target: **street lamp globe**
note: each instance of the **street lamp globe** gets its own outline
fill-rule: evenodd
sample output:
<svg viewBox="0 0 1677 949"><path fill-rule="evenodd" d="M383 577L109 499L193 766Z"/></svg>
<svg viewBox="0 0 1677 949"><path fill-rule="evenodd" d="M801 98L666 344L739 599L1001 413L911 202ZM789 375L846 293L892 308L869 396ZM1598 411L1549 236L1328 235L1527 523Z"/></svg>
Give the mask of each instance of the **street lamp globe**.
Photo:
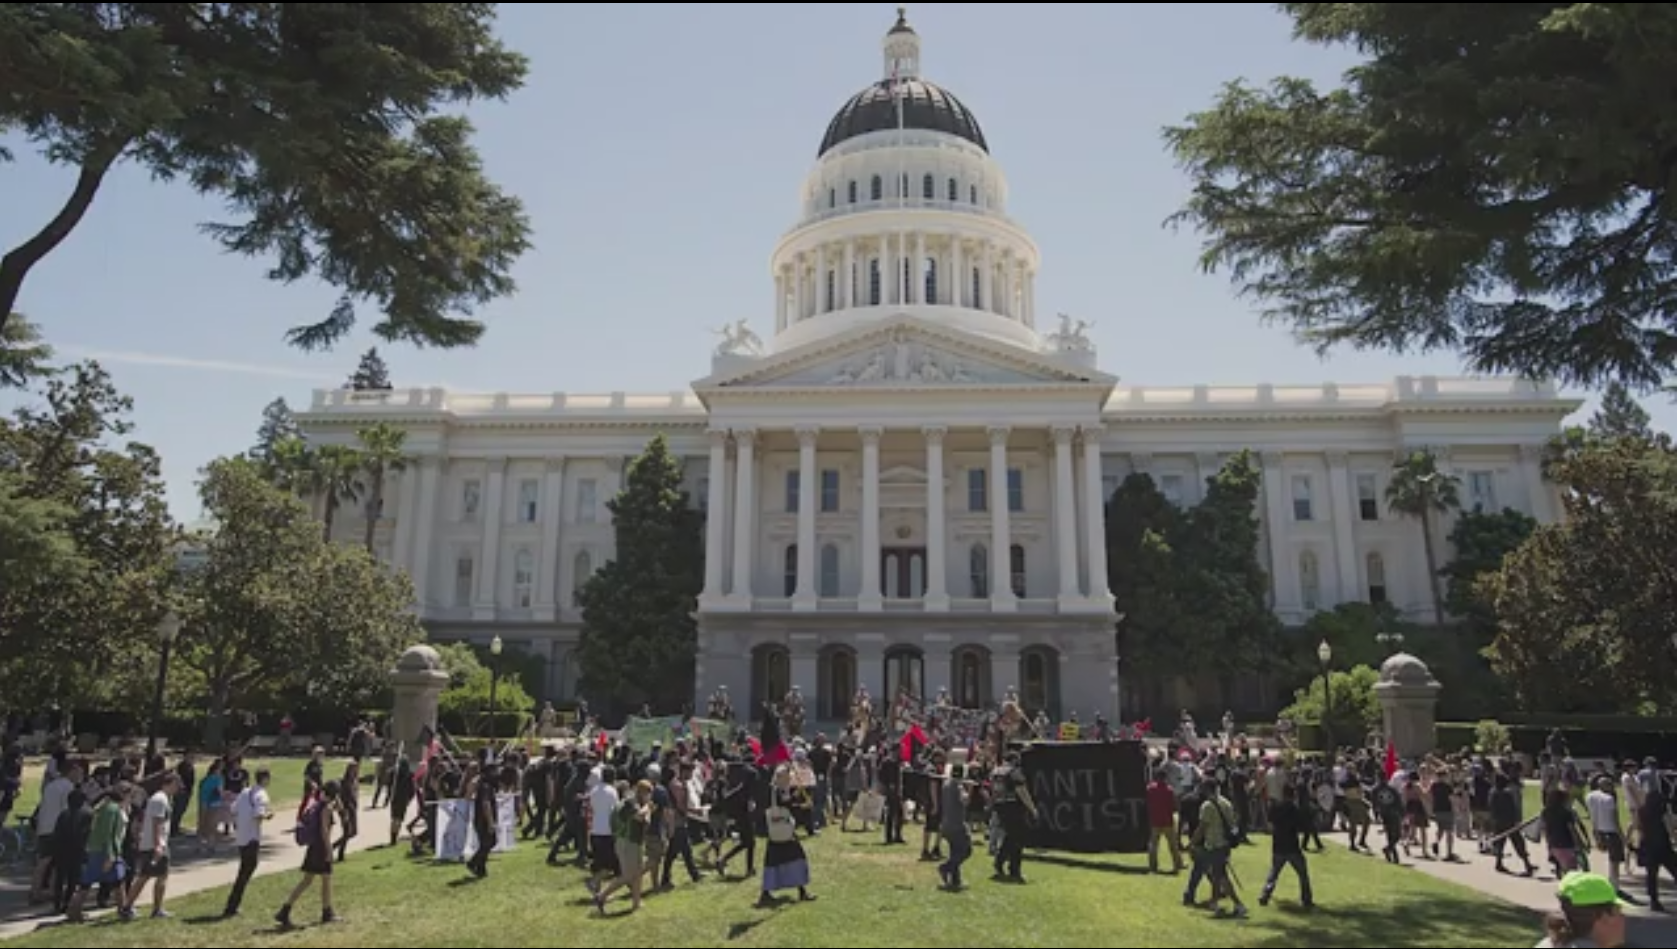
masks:
<svg viewBox="0 0 1677 949"><path fill-rule="evenodd" d="M1324 639L1319 644L1317 648L1317 656L1319 660L1323 665L1327 665L1331 661L1332 655L1332 650L1330 644Z"/></svg>
<svg viewBox="0 0 1677 949"><path fill-rule="evenodd" d="M180 618L175 612L171 611L165 615L158 625L158 633L159 641L165 645L173 643L178 636L182 626Z"/></svg>
<svg viewBox="0 0 1677 949"><path fill-rule="evenodd" d="M489 648L491 655L499 657L502 654L504 646L501 636L497 635L492 638Z"/></svg>

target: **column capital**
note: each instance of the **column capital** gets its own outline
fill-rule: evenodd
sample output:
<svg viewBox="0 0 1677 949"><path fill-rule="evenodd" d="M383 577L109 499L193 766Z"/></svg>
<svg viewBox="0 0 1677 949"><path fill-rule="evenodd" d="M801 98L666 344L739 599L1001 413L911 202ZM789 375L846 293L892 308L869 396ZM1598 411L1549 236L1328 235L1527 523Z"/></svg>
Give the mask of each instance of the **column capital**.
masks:
<svg viewBox="0 0 1677 949"><path fill-rule="evenodd" d="M706 433L709 443L712 447L725 447L729 437L729 431L724 428L709 428Z"/></svg>
<svg viewBox="0 0 1677 949"><path fill-rule="evenodd" d="M1085 425L1081 427L1081 436L1085 445L1099 445L1105 434L1105 430L1103 426L1095 425Z"/></svg>
<svg viewBox="0 0 1677 949"><path fill-rule="evenodd" d="M1134 471L1138 473L1149 473L1153 466L1153 456L1148 453L1131 453L1129 456L1131 466Z"/></svg>
<svg viewBox="0 0 1677 949"><path fill-rule="evenodd" d="M921 431L927 443L931 445L941 445L947 433L948 429L942 426L924 426Z"/></svg>
<svg viewBox="0 0 1677 949"><path fill-rule="evenodd" d="M880 426L859 426L857 430L865 445L877 447L878 444L883 434L883 428Z"/></svg>
<svg viewBox="0 0 1677 949"><path fill-rule="evenodd" d="M1056 445L1064 447L1070 446L1077 432L1077 427L1073 425L1057 425L1052 427L1051 432Z"/></svg>
<svg viewBox="0 0 1677 949"><path fill-rule="evenodd" d="M814 447L820 433L819 427L811 425L799 425L794 430L801 447Z"/></svg>
<svg viewBox="0 0 1677 949"><path fill-rule="evenodd" d="M503 473L508 462L508 458L503 455L497 455L486 458L485 461L488 471L492 474Z"/></svg>
<svg viewBox="0 0 1677 949"><path fill-rule="evenodd" d="M1196 462L1201 468L1216 469L1221 468L1222 462L1222 458L1220 454L1215 452L1200 452L1196 454Z"/></svg>
<svg viewBox="0 0 1677 949"><path fill-rule="evenodd" d="M563 471L567 462L566 456L562 455L548 457L545 461L545 470L549 473L559 473Z"/></svg>
<svg viewBox="0 0 1677 949"><path fill-rule="evenodd" d="M1278 468L1283 464L1284 456L1283 452L1276 450L1266 450L1261 453L1260 457L1262 464L1265 468Z"/></svg>
<svg viewBox="0 0 1677 949"><path fill-rule="evenodd" d="M755 429L746 427L747 428L735 428L730 431L737 446L749 447L755 440L757 434Z"/></svg>
<svg viewBox="0 0 1677 949"><path fill-rule="evenodd" d="M1519 446L1519 456L1522 461L1531 462L1543 460L1548 450L1546 445L1538 444L1524 444Z"/></svg>
<svg viewBox="0 0 1677 949"><path fill-rule="evenodd" d="M1326 458L1330 466L1334 468L1343 468L1348 466L1349 462L1349 453L1342 450L1334 450L1326 453Z"/></svg>
<svg viewBox="0 0 1677 949"><path fill-rule="evenodd" d="M986 429L990 444L994 447L1006 446L1012 430L1006 426L992 426Z"/></svg>

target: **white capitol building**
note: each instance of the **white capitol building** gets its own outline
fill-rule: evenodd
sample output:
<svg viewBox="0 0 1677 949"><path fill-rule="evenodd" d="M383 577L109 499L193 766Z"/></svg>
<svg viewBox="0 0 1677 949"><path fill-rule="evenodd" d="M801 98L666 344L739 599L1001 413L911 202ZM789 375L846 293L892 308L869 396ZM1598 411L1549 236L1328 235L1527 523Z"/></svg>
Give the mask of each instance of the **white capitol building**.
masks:
<svg viewBox="0 0 1677 949"><path fill-rule="evenodd" d="M607 502L618 490L626 462L661 432L686 460L691 497L708 512L696 702L726 684L739 709L800 686L816 719L840 718L858 684L887 695L906 682L924 696L946 686L958 703L976 706L1016 686L1030 706L1089 717L1118 707L1118 659L1101 515L1104 500L1131 471L1149 472L1167 496L1190 505L1227 456L1245 448L1261 454L1266 486L1262 515L1275 610L1290 623L1342 602L1383 600L1423 618L1432 609L1419 527L1388 514L1381 498L1395 455L1425 445L1461 480L1467 503L1554 518L1557 506L1539 471L1540 448L1578 404L1544 383L1411 376L1376 384L1126 386L1102 370L1080 323L1044 320L1037 298L1038 247L1008 212L1008 184L971 110L920 74L920 39L901 17L884 39L885 74L838 110L800 192L800 219L770 257L777 302L767 343L741 323L725 332L706 377L667 394L463 394L433 388L383 392L317 391L302 424L316 443L353 442L355 429L381 421L405 427L414 464L392 479L377 535L382 554L412 575L422 616L438 640L502 640L548 659L550 699L576 696L577 589L614 554ZM349 541L364 529L346 515L336 529Z"/></svg>

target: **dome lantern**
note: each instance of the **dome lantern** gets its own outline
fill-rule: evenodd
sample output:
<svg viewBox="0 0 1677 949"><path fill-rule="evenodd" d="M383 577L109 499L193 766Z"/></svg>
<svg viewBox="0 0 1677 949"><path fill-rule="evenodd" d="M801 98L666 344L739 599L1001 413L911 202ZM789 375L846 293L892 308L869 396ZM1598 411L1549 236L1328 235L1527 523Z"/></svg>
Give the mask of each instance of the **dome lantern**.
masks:
<svg viewBox="0 0 1677 949"><path fill-rule="evenodd" d="M902 81L916 79L920 77L920 41L917 33L907 21L905 6L898 6L896 22L883 39L884 67L884 79L888 81Z"/></svg>

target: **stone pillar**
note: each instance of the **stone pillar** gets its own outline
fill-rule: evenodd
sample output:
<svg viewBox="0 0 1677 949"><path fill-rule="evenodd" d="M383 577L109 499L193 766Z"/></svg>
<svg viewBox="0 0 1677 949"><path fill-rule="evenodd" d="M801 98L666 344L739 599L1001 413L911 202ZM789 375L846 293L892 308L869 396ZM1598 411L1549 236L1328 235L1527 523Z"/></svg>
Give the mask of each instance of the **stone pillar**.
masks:
<svg viewBox="0 0 1677 949"><path fill-rule="evenodd" d="M818 428L802 426L795 431L799 444L796 579L792 608L799 611L814 611L818 608L817 569L820 554L817 549L816 516L821 491L820 474L817 464Z"/></svg>
<svg viewBox="0 0 1677 949"><path fill-rule="evenodd" d="M994 612L1012 612L1017 610L1017 600L1011 585L1011 531L1009 499L1008 427L993 427L988 430L990 445L988 499L991 520L990 567L990 609Z"/></svg>
<svg viewBox="0 0 1677 949"><path fill-rule="evenodd" d="M431 557L434 541L439 484L441 477L441 460L435 457L425 456L418 460L418 482L419 498L416 508L412 558L410 562L410 574L414 587L415 601L422 614L429 601L429 582L431 575Z"/></svg>
<svg viewBox="0 0 1677 949"><path fill-rule="evenodd" d="M1338 595L1334 605L1356 602L1362 599L1360 592L1358 554L1354 534L1354 527L1357 511L1355 479L1349 465L1349 458L1345 452L1331 452L1328 456L1329 486L1332 498L1331 516L1334 530L1335 566Z"/></svg>
<svg viewBox="0 0 1677 949"><path fill-rule="evenodd" d="M539 510L541 530L540 552L535 614L538 621L551 622L558 618L557 592L559 572L560 532L563 521L563 491L566 459L561 456L548 459L545 468L542 495Z"/></svg>
<svg viewBox="0 0 1677 949"><path fill-rule="evenodd" d="M1097 426L1086 426L1082 429L1085 503L1084 519L1088 526L1086 537L1086 554L1089 600L1109 609L1113 606L1113 596L1110 589L1105 528L1105 499L1103 491L1102 429Z"/></svg>
<svg viewBox="0 0 1677 949"><path fill-rule="evenodd" d="M404 754L417 764L424 752L418 741L423 731L436 729L440 696L448 687L451 676L443 669L440 654L432 647L422 644L409 647L388 674L394 697L391 726L388 735L403 744Z"/></svg>
<svg viewBox="0 0 1677 949"><path fill-rule="evenodd" d="M755 432L742 429L734 432L736 448L734 521L733 542L733 585L730 597L739 606L748 608L754 600L753 588L754 548L757 503L754 479L755 471L754 444Z"/></svg>
<svg viewBox="0 0 1677 949"><path fill-rule="evenodd" d="M499 559L504 518L505 477L507 460L503 457L490 458L488 485L482 512L483 520L482 543L478 566L477 588L473 611L474 621L494 620L499 604Z"/></svg>
<svg viewBox="0 0 1677 949"><path fill-rule="evenodd" d="M1442 688L1423 661L1406 653L1399 653L1387 659L1380 669L1380 680L1373 688L1382 710L1384 737L1394 746L1399 758L1418 759L1436 750L1435 716L1438 696Z"/></svg>
<svg viewBox="0 0 1677 949"><path fill-rule="evenodd" d="M1078 599L1080 595L1075 486L1073 457L1075 429L1071 427L1056 427L1053 431L1054 446L1055 486L1054 490L1055 532L1060 600L1067 603Z"/></svg>
<svg viewBox="0 0 1677 949"><path fill-rule="evenodd" d="M922 429L925 440L927 488L927 572L924 605L927 612L947 612L951 606L948 591L948 542L946 526L947 509L945 496L944 443L946 428L932 426Z"/></svg>
<svg viewBox="0 0 1677 949"><path fill-rule="evenodd" d="M711 430L708 434L710 442L707 495L705 571L704 591L699 599L706 603L714 603L723 597L724 589L727 523L726 519L727 465L727 432L722 430Z"/></svg>
<svg viewBox="0 0 1677 949"><path fill-rule="evenodd" d="M1543 475L1542 462L1545 452L1545 445L1522 445L1520 449L1520 469L1528 495L1528 514L1542 524L1557 523L1555 497L1553 488Z"/></svg>
<svg viewBox="0 0 1677 949"><path fill-rule="evenodd" d="M880 575L881 544L880 535L880 467L879 446L883 429L876 427L865 427L859 430L863 445L862 504L860 531L861 542L860 585L858 604L861 611L878 611L883 608ZM928 569L928 593L930 589L930 570Z"/></svg>
<svg viewBox="0 0 1677 949"><path fill-rule="evenodd" d="M392 567L399 571L408 571L411 559L412 535L415 511L418 501L418 471L393 471L389 476L393 490L385 501L386 508L396 510L395 523L388 561Z"/></svg>
<svg viewBox="0 0 1677 949"><path fill-rule="evenodd" d="M1290 510L1287 481L1282 452L1272 452L1262 454L1262 483L1265 494L1265 510L1264 525L1267 531L1272 585L1272 602L1276 612L1290 615L1298 611L1297 571L1286 540L1290 517Z"/></svg>

